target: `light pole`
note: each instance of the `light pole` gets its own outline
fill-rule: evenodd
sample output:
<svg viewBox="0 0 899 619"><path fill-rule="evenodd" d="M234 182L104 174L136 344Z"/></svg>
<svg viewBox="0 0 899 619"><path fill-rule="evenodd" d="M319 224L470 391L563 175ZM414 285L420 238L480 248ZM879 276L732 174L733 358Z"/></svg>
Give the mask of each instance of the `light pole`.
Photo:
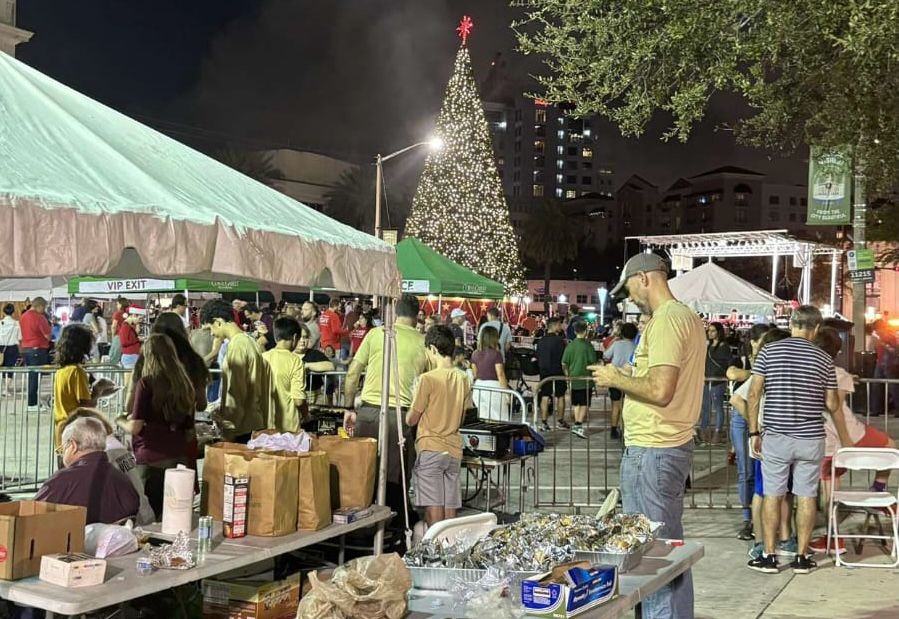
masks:
<svg viewBox="0 0 899 619"><path fill-rule="evenodd" d="M381 202L383 179L383 163L395 157L421 146L427 146L434 152L441 150L445 144L440 137L435 136L428 140L411 145L385 156L378 154L375 159L376 172L375 203L375 236L381 239Z"/></svg>
<svg viewBox="0 0 899 619"><path fill-rule="evenodd" d="M600 309L600 326L604 326L604 317L605 307L608 296L608 290L604 286L597 289L599 303Z"/></svg>

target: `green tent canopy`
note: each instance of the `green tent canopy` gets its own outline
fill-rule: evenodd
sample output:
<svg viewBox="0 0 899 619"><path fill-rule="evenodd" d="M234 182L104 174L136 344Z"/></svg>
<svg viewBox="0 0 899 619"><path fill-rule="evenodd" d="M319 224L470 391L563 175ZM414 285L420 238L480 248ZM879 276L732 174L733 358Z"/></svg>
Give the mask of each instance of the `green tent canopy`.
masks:
<svg viewBox="0 0 899 619"><path fill-rule="evenodd" d="M157 293L186 291L201 292L257 292L260 288L256 282L242 280L208 280L187 278L169 279L143 278L115 279L99 277L79 277L68 280L68 293L74 295L112 294Z"/></svg>
<svg viewBox="0 0 899 619"><path fill-rule="evenodd" d="M402 289L404 293L415 294L432 294L450 297L503 299L505 293L503 285L474 272L445 257L415 238L407 237L396 245L397 264L402 277Z"/></svg>

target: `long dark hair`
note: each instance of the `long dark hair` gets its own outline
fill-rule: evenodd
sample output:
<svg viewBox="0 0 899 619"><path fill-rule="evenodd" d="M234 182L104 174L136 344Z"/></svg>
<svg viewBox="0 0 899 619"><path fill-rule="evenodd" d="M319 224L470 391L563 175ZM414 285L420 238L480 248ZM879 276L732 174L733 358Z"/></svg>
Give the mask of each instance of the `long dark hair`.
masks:
<svg viewBox="0 0 899 619"><path fill-rule="evenodd" d="M170 424L175 425L192 415L195 407L196 397L194 386L179 360L173 341L165 334L158 333L149 335L141 348L144 361L140 377L151 382L153 409L162 412L164 419Z"/></svg>
<svg viewBox="0 0 899 619"><path fill-rule="evenodd" d="M179 360L195 388L202 388L209 383L209 371L203 359L192 347L180 316L172 312L162 312L156 319L151 329L151 334L159 334L168 336L174 346ZM142 353L134 367L133 380L136 384L142 373L144 356Z"/></svg>
<svg viewBox="0 0 899 619"><path fill-rule="evenodd" d="M714 329L716 333L716 338L717 342L715 345L716 347L726 343L725 338L726 340L725 332L723 326L720 322L713 322L709 324L709 327Z"/></svg>
<svg viewBox="0 0 899 619"><path fill-rule="evenodd" d="M93 346L94 336L89 327L81 323L71 323L63 329L55 348L57 366L62 367L81 364L91 352Z"/></svg>

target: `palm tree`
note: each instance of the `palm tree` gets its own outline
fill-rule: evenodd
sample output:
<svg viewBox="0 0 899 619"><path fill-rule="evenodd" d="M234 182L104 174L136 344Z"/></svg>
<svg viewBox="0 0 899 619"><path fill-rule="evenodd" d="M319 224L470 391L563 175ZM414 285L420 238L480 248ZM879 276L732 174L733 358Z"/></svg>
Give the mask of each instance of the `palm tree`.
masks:
<svg viewBox="0 0 899 619"><path fill-rule="evenodd" d="M222 163L265 185L272 186L275 180L283 178L283 174L273 163L271 154L263 151L248 151L238 150L231 147L227 147L214 153L213 157Z"/></svg>
<svg viewBox="0 0 899 619"><path fill-rule="evenodd" d="M374 204L375 194L375 168L371 165L363 165L345 170L340 176L335 186L326 195L326 202L323 209L325 214L341 222L371 234L375 226ZM387 228L398 228L408 213L411 198L406 195L389 194L385 188L382 198L382 227Z"/></svg>
<svg viewBox="0 0 899 619"><path fill-rule="evenodd" d="M558 202L546 200L533 203L529 218L523 223L520 245L523 254L532 261L544 267L544 311L548 316L551 299L550 287L552 266L564 263L577 257L579 243L583 235L582 228L574 220L564 213Z"/></svg>

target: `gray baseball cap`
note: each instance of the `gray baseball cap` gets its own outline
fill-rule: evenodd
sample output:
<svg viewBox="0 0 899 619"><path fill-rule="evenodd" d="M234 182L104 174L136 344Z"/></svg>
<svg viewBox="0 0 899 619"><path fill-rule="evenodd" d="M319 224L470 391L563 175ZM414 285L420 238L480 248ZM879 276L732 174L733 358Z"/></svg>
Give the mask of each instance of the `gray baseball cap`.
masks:
<svg viewBox="0 0 899 619"><path fill-rule="evenodd" d="M622 298L627 295L626 283L629 278L641 272L650 272L655 271L668 272L668 266L664 259L657 255L652 253L640 253L630 258L624 266L619 281L610 293L613 299Z"/></svg>

